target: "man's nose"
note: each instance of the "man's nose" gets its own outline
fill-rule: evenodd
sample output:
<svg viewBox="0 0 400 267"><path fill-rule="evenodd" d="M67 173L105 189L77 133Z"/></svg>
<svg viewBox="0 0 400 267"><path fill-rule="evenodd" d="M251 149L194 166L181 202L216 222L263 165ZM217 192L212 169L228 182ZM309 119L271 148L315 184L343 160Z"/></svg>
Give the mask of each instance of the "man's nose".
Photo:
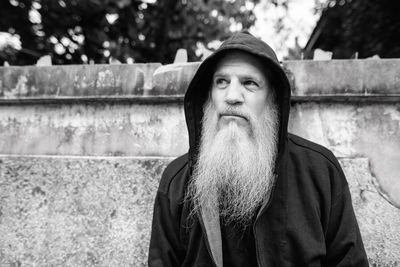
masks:
<svg viewBox="0 0 400 267"><path fill-rule="evenodd" d="M244 100L241 85L237 80L232 80L228 87L229 88L226 88L225 100L227 104L235 105L238 104L242 103Z"/></svg>

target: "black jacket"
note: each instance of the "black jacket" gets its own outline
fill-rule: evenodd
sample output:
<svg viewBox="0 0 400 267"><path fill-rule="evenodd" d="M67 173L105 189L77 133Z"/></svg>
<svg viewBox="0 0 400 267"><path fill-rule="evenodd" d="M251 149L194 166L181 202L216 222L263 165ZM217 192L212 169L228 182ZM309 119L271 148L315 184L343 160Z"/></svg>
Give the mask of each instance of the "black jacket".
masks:
<svg viewBox="0 0 400 267"><path fill-rule="evenodd" d="M263 42L246 33L239 33L226 40L219 49L202 63L189 86L185 98L185 113L189 136L189 153L174 160L163 173L155 202L149 254L149 266L222 266L222 256L221 235L219 221L201 213L196 221L188 223L187 219L190 212L190 203L184 201L185 192L196 158L201 132L202 108L207 96L215 63L226 51L238 49L258 56L274 74L273 84L276 92L279 109L279 131L278 154L275 169L277 177L269 201L262 206L253 224L253 229L258 267L275 266L369 266L354 213L347 182L338 161L330 151L323 147L291 134L287 134L287 128L290 104L290 84L272 49Z"/></svg>

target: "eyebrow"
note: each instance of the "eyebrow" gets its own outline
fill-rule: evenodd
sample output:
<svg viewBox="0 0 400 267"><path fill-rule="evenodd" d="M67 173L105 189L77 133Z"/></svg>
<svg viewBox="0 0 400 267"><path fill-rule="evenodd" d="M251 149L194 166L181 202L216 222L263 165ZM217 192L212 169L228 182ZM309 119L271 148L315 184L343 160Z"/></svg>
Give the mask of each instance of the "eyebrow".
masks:
<svg viewBox="0 0 400 267"><path fill-rule="evenodd" d="M238 75L240 79L248 79L258 81L256 82L261 83L263 81L262 77L258 77L258 75L246 74L240 74ZM213 76L214 77L219 77L217 76L223 77L230 76L230 74L228 72L224 71L216 71Z"/></svg>

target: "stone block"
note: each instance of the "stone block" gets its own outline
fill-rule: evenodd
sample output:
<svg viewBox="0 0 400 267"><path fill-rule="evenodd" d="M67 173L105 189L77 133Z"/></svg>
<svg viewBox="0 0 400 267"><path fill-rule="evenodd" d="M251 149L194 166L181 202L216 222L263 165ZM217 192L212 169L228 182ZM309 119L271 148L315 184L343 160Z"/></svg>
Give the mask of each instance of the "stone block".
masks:
<svg viewBox="0 0 400 267"><path fill-rule="evenodd" d="M154 72L153 77L153 90L161 95L184 95L191 80L197 70L199 66L198 61L193 63L184 63L165 65L160 67Z"/></svg>
<svg viewBox="0 0 400 267"><path fill-rule="evenodd" d="M97 96L119 96L146 95L152 89L152 75L155 69L162 65L158 63L150 64L118 65L76 65L60 66L38 67L34 66L16 67L0 68L0 99L20 99L61 98L70 97L75 98L79 97L83 98Z"/></svg>
<svg viewBox="0 0 400 267"><path fill-rule="evenodd" d="M81 157L77 158L53 157L14 157L0 156L0 266L147 266L147 258L154 198L162 171L170 159L166 158L103 158Z"/></svg>
<svg viewBox="0 0 400 267"><path fill-rule="evenodd" d="M293 96L305 96L344 95L400 95L399 85L400 79L400 60L396 59L380 59L378 60L341 60L319 61L311 61L307 60L301 61L287 61L282 64L292 73L294 81Z"/></svg>
<svg viewBox="0 0 400 267"><path fill-rule="evenodd" d="M351 192L354 209L357 217L364 244L369 260L370 266L400 266L400 210L393 205L382 192L378 182L370 168L369 160L366 158L343 158L339 159L347 178Z"/></svg>
<svg viewBox="0 0 400 267"><path fill-rule="evenodd" d="M149 105L135 104L110 104L93 103L89 104L80 104L68 105L62 104L40 105L20 105L0 106L0 154L60 155L135 156L174 156L187 153L188 143L185 120L183 113L183 105L174 103Z"/></svg>
<svg viewBox="0 0 400 267"><path fill-rule="evenodd" d="M371 167L380 186L382 193L386 195L395 206L400 208L400 164L400 105L397 103L390 104L380 103L371 104L367 103L347 103L326 104L314 103L295 104L291 111L289 130L305 138L325 146L332 150L336 156L343 157L365 157L370 159Z"/></svg>

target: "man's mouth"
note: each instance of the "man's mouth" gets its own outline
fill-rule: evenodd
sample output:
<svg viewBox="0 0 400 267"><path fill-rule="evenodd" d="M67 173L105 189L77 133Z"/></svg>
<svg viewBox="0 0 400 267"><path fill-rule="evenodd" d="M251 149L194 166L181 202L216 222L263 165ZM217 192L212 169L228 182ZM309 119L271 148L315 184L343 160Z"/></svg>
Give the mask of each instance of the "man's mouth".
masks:
<svg viewBox="0 0 400 267"><path fill-rule="evenodd" d="M248 121L248 118L245 116L241 114L235 113L222 113L218 116L221 118L232 119L243 119L247 121Z"/></svg>

